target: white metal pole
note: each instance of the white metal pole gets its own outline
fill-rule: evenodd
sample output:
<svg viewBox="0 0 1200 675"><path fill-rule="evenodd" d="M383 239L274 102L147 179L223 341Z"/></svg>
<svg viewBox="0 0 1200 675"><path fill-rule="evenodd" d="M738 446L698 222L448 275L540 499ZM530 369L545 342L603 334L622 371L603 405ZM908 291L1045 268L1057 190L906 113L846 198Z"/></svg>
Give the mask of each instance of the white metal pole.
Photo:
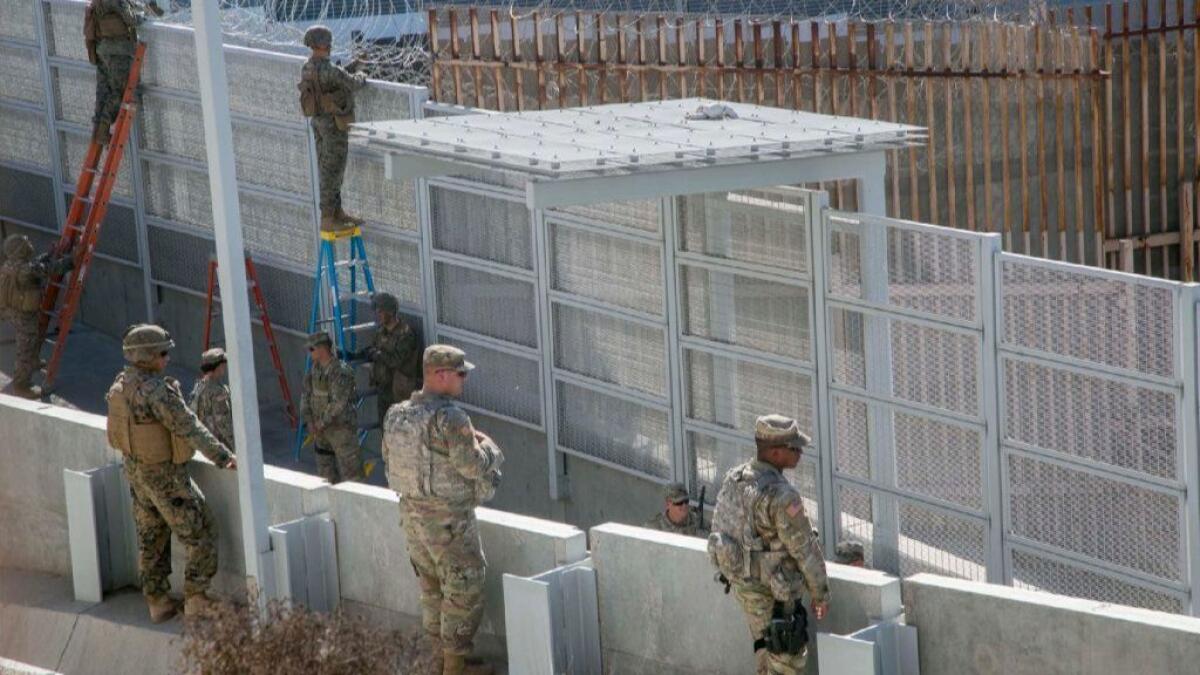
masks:
<svg viewBox="0 0 1200 675"><path fill-rule="evenodd" d="M236 179L227 84L218 2L192 2L201 103L203 115L220 290L232 399L234 434L237 451L239 496L246 574L257 583L261 602L276 597L273 560L267 526L260 425L243 243Z"/></svg>

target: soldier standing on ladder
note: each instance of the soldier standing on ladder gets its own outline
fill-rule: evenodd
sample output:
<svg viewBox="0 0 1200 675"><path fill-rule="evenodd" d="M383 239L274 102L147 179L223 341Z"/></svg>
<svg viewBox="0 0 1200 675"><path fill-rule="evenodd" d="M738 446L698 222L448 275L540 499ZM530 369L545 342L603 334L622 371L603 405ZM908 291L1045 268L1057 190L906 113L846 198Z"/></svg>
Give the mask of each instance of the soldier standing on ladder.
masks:
<svg viewBox="0 0 1200 675"><path fill-rule="evenodd" d="M84 19L84 37L89 60L97 69L94 123L92 141L106 146L111 139L112 126L116 118L131 69L137 43L137 26L145 20L147 11L158 18L165 12L152 0L144 5L134 0L89 0Z"/></svg>
<svg viewBox="0 0 1200 675"><path fill-rule="evenodd" d="M346 213L342 207L341 189L347 163L349 125L354 122L354 92L364 85L366 78L364 73L351 73L330 61L332 34L328 28L319 25L308 28L302 42L313 54L303 67L299 84L301 109L304 115L310 118L317 151L319 175L321 226L322 231L335 231L362 224L362 220Z"/></svg>

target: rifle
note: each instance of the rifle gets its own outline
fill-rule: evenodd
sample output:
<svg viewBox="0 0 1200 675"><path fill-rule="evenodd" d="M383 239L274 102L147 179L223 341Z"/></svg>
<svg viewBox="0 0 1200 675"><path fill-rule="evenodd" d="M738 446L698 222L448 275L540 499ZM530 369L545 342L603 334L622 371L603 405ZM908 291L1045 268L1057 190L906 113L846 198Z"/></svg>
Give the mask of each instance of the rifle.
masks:
<svg viewBox="0 0 1200 675"><path fill-rule="evenodd" d="M704 514L705 504L706 486L701 486L697 509L698 513L698 521L697 530L704 530Z"/></svg>

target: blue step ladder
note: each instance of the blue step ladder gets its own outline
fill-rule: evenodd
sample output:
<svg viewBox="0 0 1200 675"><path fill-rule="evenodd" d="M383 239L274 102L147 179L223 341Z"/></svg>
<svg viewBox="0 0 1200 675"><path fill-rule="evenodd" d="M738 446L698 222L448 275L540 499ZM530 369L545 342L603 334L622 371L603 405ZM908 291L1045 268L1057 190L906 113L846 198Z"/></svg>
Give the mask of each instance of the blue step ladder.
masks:
<svg viewBox="0 0 1200 675"><path fill-rule="evenodd" d="M358 334L376 327L374 321L358 323L360 301L369 300L375 289L360 226L334 231L321 231L316 272L314 280L309 333L324 331L332 333L336 356L356 368L369 362L357 356ZM295 459L299 460L302 448L312 442L302 419L298 424L295 442ZM370 431L379 427L377 423L358 428L358 440L361 449ZM355 405L356 415L366 400L374 396L375 391L359 392ZM364 457L364 475L370 476L377 462L377 457ZM348 244L348 257L338 258L338 249L341 242ZM312 368L312 358L308 355L305 366L306 375Z"/></svg>

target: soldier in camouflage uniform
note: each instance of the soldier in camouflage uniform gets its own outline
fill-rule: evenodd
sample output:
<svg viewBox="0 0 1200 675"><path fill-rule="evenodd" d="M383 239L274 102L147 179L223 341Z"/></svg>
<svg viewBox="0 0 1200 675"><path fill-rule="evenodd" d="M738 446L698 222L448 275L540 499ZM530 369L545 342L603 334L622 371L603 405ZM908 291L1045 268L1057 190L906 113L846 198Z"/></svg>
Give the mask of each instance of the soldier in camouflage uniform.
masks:
<svg viewBox="0 0 1200 675"><path fill-rule="evenodd" d="M227 448L205 428L185 403L177 380L162 375L174 343L168 332L155 325L132 325L123 336L123 354L130 363L117 377L105 397L108 405L107 431L109 444L123 453L125 473L130 484L139 545L141 585L153 621L157 623L171 618L179 607L168 595L171 566L171 534L177 536L187 549L184 610L187 615L201 614L213 605L206 592L218 567L215 522L201 492L188 476L185 466L197 449L219 467L234 469L237 463Z"/></svg>
<svg viewBox="0 0 1200 675"><path fill-rule="evenodd" d="M665 488L665 501L664 510L658 513L644 525L644 527L657 530L690 536L706 536L708 532L700 528L699 518L696 510L692 509L690 505L690 496L685 486L681 483L672 483Z"/></svg>
<svg viewBox="0 0 1200 675"><path fill-rule="evenodd" d="M231 405L230 390L223 380L227 370L227 358L223 349L213 347L202 354L200 366L202 376L195 384L189 398L190 406L207 429L231 451L235 450Z"/></svg>
<svg viewBox="0 0 1200 675"><path fill-rule="evenodd" d="M111 139L111 126L115 121L129 76L137 43L137 28L146 18L147 13L162 17L163 12L154 1L144 4L132 0L90 0L85 11L84 36L89 60L97 69L93 140L106 146Z"/></svg>
<svg viewBox="0 0 1200 675"><path fill-rule="evenodd" d="M475 517L475 507L492 497L499 482L503 453L487 435L475 430L468 415L454 402L462 393L467 374L474 368L462 350L446 345L430 345L423 354L423 388L406 401L391 408L385 418L382 451L387 465L389 484L401 497L400 506L409 554L421 587L422 623L426 636L442 653L442 674L491 673L486 665L468 665L467 658L482 617L485 564Z"/></svg>
<svg viewBox="0 0 1200 675"><path fill-rule="evenodd" d="M388 410L393 404L407 400L413 391L419 387L421 375L421 363L420 340L407 323L399 318L399 304L395 296L388 293L375 293L372 300L377 326L372 345L367 349L367 356L372 361L371 384L377 391L378 421L382 425Z"/></svg>
<svg viewBox="0 0 1200 675"><path fill-rule="evenodd" d="M301 406L301 417L312 437L319 475L332 483L354 480L361 480L364 476L357 434L356 387L353 369L333 354L331 337L324 332L311 334L306 342L312 359L312 366L304 376Z"/></svg>
<svg viewBox="0 0 1200 675"><path fill-rule="evenodd" d="M321 219L321 230L335 231L361 224L362 220L346 213L342 207L341 189L347 163L349 126L354 122L354 92L364 85L366 78L364 73L352 73L330 61L332 34L328 27L317 25L309 28L305 33L303 43L313 52L303 67L299 87L302 113L310 118L318 159Z"/></svg>
<svg viewBox="0 0 1200 675"><path fill-rule="evenodd" d="M793 419L778 415L767 415L756 419L755 434L757 458L731 469L726 475L719 493L708 545L709 556L719 572L719 578L733 590L746 615L754 645L759 675L796 675L804 672L806 660L807 618L800 598L807 589L817 621L824 618L828 610L828 586L822 553L798 492L781 473L797 465L803 448L810 442Z"/></svg>
<svg viewBox="0 0 1200 675"><path fill-rule="evenodd" d="M39 339L39 314L46 281L53 276L58 276L69 270L73 262L70 256L63 256L53 262L48 254L35 258L33 245L25 235L12 234L4 242L5 261L0 268L0 310L14 328L15 354L12 388L14 394L31 399L40 398L43 393L40 387L32 385L32 377L39 367L40 344Z"/></svg>

